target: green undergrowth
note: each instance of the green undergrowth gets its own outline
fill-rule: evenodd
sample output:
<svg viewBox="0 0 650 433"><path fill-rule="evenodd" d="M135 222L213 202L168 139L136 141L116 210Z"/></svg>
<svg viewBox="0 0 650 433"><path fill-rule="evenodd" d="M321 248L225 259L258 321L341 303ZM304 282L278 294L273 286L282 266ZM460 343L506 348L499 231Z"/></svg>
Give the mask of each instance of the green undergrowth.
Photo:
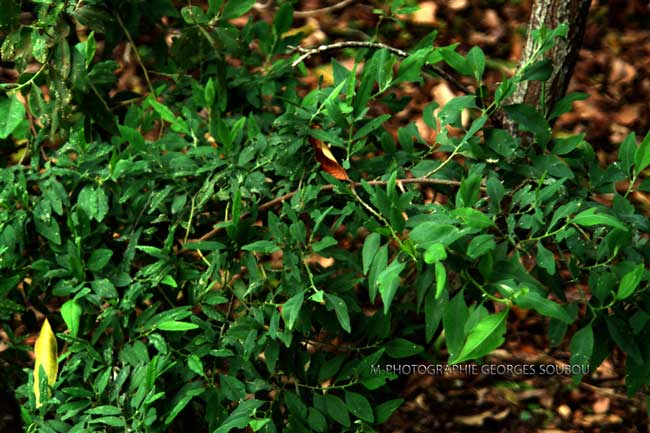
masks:
<svg viewBox="0 0 650 433"><path fill-rule="evenodd" d="M281 1L271 23L249 14L256 2L210 0L205 8L157 1L1 2L2 59L20 72L17 84L3 84L0 99L0 273L0 318L10 346L0 354L7 385L16 390L26 431L53 432L282 431L287 432L372 431L402 404L393 387L398 376L377 366L427 362L454 364L480 360L504 343L510 308L529 309L546 318L550 344L569 346L571 364L595 370L616 346L625 352L628 393L645 392L650 379L649 220L630 199L636 191L649 191L650 135L641 140L630 134L620 147L617 162L602 168L584 135L555 137L549 124L585 94L570 94L546 109L506 102L520 81L548 79L552 65L543 56L567 27L537 30L538 48L532 61L491 89L482 82L487 60L479 46L461 55L455 46L436 46L434 32L407 50L407 58L380 46L351 48L356 64L350 71L332 56L333 83L308 90L300 81L309 63L294 65L302 34L291 35L293 6ZM437 67L474 80L475 93L456 97L440 108L433 102L422 109L425 123L438 131L435 144L424 140L413 122L399 127L396 140L384 126L393 114L370 115L370 106L395 114L407 104L400 87L430 79ZM25 330L36 334L39 314L47 315L59 342L59 373L48 399L37 409ZM124 50L129 50L137 84L127 88L117 82ZM399 24L397 13L407 12L397 0L392 7L374 12ZM512 136L497 121L504 113L519 126ZM319 165L324 146L328 145L337 161ZM425 201L425 187L447 200Z"/></svg>

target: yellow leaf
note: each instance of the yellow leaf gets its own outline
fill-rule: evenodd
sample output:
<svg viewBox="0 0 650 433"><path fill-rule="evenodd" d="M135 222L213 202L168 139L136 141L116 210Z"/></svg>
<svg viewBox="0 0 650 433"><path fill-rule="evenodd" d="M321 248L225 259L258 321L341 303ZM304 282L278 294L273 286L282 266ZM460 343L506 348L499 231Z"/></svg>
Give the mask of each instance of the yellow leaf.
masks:
<svg viewBox="0 0 650 433"><path fill-rule="evenodd" d="M47 377L48 383L51 387L55 383L58 369L57 356L57 342L55 336L47 319L45 319L38 337L35 344L35 357L34 380L34 391L36 399L36 406L40 408L40 392L39 383L40 385L39 374L41 365Z"/></svg>

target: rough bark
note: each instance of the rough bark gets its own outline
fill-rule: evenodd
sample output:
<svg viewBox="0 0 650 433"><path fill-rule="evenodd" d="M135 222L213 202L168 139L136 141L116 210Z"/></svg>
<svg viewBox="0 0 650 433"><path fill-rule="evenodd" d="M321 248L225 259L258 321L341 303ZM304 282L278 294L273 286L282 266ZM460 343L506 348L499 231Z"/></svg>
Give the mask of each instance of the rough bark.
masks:
<svg viewBox="0 0 650 433"><path fill-rule="evenodd" d="M544 102L544 106L548 111L556 101L563 97L566 92L578 55L583 39L588 12L591 0L535 0L533 5L528 28L527 42L520 61L520 65L527 61L532 54L534 43L531 32L543 25L549 28L555 28L561 23L566 23L569 27L566 40L558 39L556 45L545 55L552 60L553 71L549 79L545 83L546 96ZM515 93L508 102L513 103L526 103L541 109L540 96L542 89L542 83L538 81L526 81L519 84Z"/></svg>

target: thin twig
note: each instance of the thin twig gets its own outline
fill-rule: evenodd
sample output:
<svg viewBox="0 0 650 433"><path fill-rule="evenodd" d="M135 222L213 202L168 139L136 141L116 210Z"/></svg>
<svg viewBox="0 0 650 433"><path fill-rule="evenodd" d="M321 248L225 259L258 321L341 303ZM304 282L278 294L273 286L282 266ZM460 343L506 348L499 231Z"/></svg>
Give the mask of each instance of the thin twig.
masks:
<svg viewBox="0 0 650 433"><path fill-rule="evenodd" d="M385 49L399 57L406 58L410 55L405 51L382 43L362 41L343 41L328 45L321 45L317 47L309 49L302 47L291 47L295 50L302 53L290 66L295 67L312 56L318 54L328 51L349 48L364 48ZM427 64L425 68L441 77L450 83L459 90L466 94L474 93L466 86L459 81L453 76L440 67L435 65Z"/></svg>
<svg viewBox="0 0 650 433"><path fill-rule="evenodd" d="M134 51L137 60L139 64L143 71L144 76L151 94L155 96L155 92L149 77L148 71L143 62L136 45L130 33L124 24L121 18L116 11L114 14L121 28L124 32L126 36Z"/></svg>
<svg viewBox="0 0 650 433"><path fill-rule="evenodd" d="M440 179L424 178L411 178L397 179L395 183L408 184L438 185L451 186L460 186L462 182L454 180ZM264 211L291 198L299 192L299 190L295 190L278 197L277 197L258 206L258 211ZM204 241L212 237L224 229L221 225L212 229L197 239L188 240L187 242L193 242ZM379 180L366 181L367 185L380 186L387 185L389 181ZM335 188L335 184L326 184L321 187L320 192L332 190ZM362 182L350 182L351 187L363 186ZM250 216L250 212L241 213L240 220ZM481 190L485 191L486 187L480 186Z"/></svg>
<svg viewBox="0 0 650 433"><path fill-rule="evenodd" d="M296 18L307 18L316 16L336 11L344 8L356 0L342 0L336 4L318 9L305 11L294 11L293 15L295 19Z"/></svg>

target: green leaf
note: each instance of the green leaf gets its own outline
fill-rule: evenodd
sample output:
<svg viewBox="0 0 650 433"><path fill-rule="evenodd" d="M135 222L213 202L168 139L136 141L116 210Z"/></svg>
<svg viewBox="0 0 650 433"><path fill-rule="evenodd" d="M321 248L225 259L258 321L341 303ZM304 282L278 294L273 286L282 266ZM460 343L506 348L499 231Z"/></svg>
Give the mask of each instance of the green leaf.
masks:
<svg viewBox="0 0 650 433"><path fill-rule="evenodd" d="M457 52L451 47L443 47L436 51L442 56L442 57L445 62L457 72L463 75L473 75L473 69L468 60Z"/></svg>
<svg viewBox="0 0 650 433"><path fill-rule="evenodd" d="M446 286L447 277L446 270L445 266L440 262L436 262L435 265L436 290L435 295L435 300L439 299Z"/></svg>
<svg viewBox="0 0 650 433"><path fill-rule="evenodd" d="M72 336L75 337L78 335L80 320L83 311L81 305L74 300L67 300L61 307L60 312L62 317Z"/></svg>
<svg viewBox="0 0 650 433"><path fill-rule="evenodd" d="M345 401L348 411L360 419L367 422L372 423L374 422L374 418L372 408L370 404L366 398L362 395L357 393L345 390Z"/></svg>
<svg viewBox="0 0 650 433"><path fill-rule="evenodd" d="M453 216L461 218L466 225L473 228L482 228L480 229L491 227L495 225L491 218L484 213L478 210L471 208L467 207L463 207L454 209L451 213Z"/></svg>
<svg viewBox="0 0 650 433"><path fill-rule="evenodd" d="M400 398L387 401L375 407L375 419L378 424L382 424L404 403L404 399Z"/></svg>
<svg viewBox="0 0 650 433"><path fill-rule="evenodd" d="M219 373L219 379L220 385L225 397L229 400L234 401L238 401L245 398L246 394L246 389L245 384L235 377L231 375L227 374L223 374Z"/></svg>
<svg viewBox="0 0 650 433"><path fill-rule="evenodd" d="M88 269L93 272L97 272L104 268L108 263L113 254L113 250L102 248L93 250L87 264Z"/></svg>
<svg viewBox="0 0 650 433"><path fill-rule="evenodd" d="M115 406L109 405L102 405L87 410L86 413L93 415L102 415L107 416L114 415L120 415L122 412L120 408Z"/></svg>
<svg viewBox="0 0 650 433"><path fill-rule="evenodd" d="M97 222L101 222L109 211L108 198L102 188L91 185L86 185L80 192L77 201L78 206L87 214L89 218L94 218Z"/></svg>
<svg viewBox="0 0 650 433"><path fill-rule="evenodd" d="M214 103L216 96L216 90L214 82L212 78L210 78L207 82L205 86L204 93L204 98L206 107L211 108L214 104Z"/></svg>
<svg viewBox="0 0 650 433"><path fill-rule="evenodd" d="M452 99L438 112L438 119L440 120L441 126L449 125L457 127L461 127L461 115L463 110L471 108L476 108L476 97L472 95L467 95L463 96L459 96Z"/></svg>
<svg viewBox="0 0 650 433"><path fill-rule="evenodd" d="M425 339L426 343L432 342L431 341L440 324L443 313L447 308L448 304L448 294L441 291L441 294L437 300L430 292L426 294L424 302L425 328ZM444 268L445 267L440 264Z"/></svg>
<svg viewBox="0 0 650 433"><path fill-rule="evenodd" d="M640 263L631 271L625 274L621 280L616 296L617 300L623 300L627 298L632 295L640 283L642 279L644 271L644 264Z"/></svg>
<svg viewBox="0 0 650 433"><path fill-rule="evenodd" d="M463 347L458 356L454 360L451 356L448 364L456 364L467 360L479 358L488 354L503 344L508 314L508 309L500 313L489 315L480 320L478 324L471 330Z"/></svg>
<svg viewBox="0 0 650 433"><path fill-rule="evenodd" d="M424 349L423 347L405 339L401 338L397 338L387 343L385 347L387 355L393 358L404 358L412 356L422 352Z"/></svg>
<svg viewBox="0 0 650 433"><path fill-rule="evenodd" d="M223 20L227 20L240 17L249 11L255 4L256 0L228 0L223 9L221 17Z"/></svg>
<svg viewBox="0 0 650 433"><path fill-rule="evenodd" d="M424 261L429 264L433 263L438 262L447 258L447 254L444 245L440 243L435 243L428 246L424 254Z"/></svg>
<svg viewBox="0 0 650 433"><path fill-rule="evenodd" d="M295 322L300 312L304 299L304 292L299 292L288 300L285 303L282 308L282 315L284 319L286 326L290 331L293 327Z"/></svg>
<svg viewBox="0 0 650 433"><path fill-rule="evenodd" d="M326 293L324 295L326 302L334 308L337 318L343 329L349 333L351 332L350 320L347 306L345 302L340 298L334 295Z"/></svg>
<svg viewBox="0 0 650 433"><path fill-rule="evenodd" d="M604 225L620 229L628 232L628 228L617 219L615 217L605 214L596 214L596 208L590 208L586 210L581 212L574 217L570 222L583 226L587 226Z"/></svg>
<svg viewBox="0 0 650 433"><path fill-rule="evenodd" d="M0 100L0 139L6 139L20 124L24 120L26 111L22 103L15 97L11 97L10 99L4 99Z"/></svg>
<svg viewBox="0 0 650 433"><path fill-rule="evenodd" d="M122 428L126 427L126 423L124 419L120 417L112 416L106 416L102 417L96 418L90 420L89 423L93 424L98 423L105 424L113 427Z"/></svg>
<svg viewBox="0 0 650 433"><path fill-rule="evenodd" d="M147 98L147 102L162 119L163 120L172 124L174 124L177 119L173 112L165 105L157 101L152 95Z"/></svg>
<svg viewBox="0 0 650 433"><path fill-rule="evenodd" d="M521 289L528 291L525 293L518 294L514 299L515 304L524 309L532 309L545 316L554 318L568 324L573 323L573 319L562 306L544 297L535 291L527 289Z"/></svg>
<svg viewBox="0 0 650 433"><path fill-rule="evenodd" d="M36 215L35 214L34 221L35 226L37 232L56 245L60 245L61 243L60 227L56 219L52 217L49 218L49 221L45 221Z"/></svg>
<svg viewBox="0 0 650 433"><path fill-rule="evenodd" d="M323 433L327 431L327 421L320 411L314 408L309 408L307 420L308 425L314 430L319 433Z"/></svg>
<svg viewBox="0 0 650 433"><path fill-rule="evenodd" d="M550 59L545 58L530 65L524 70L522 76L521 80L524 81L534 80L537 81L545 81L549 79L553 70L553 65Z"/></svg>
<svg viewBox="0 0 650 433"><path fill-rule="evenodd" d="M441 243L447 246L462 236L457 227L449 224L441 224L437 222L428 221L419 224L410 232L409 237L417 244L425 248L432 243Z"/></svg>
<svg viewBox="0 0 650 433"><path fill-rule="evenodd" d="M368 274L370 267L380 245L381 237L378 233L370 233L364 241L364 244L362 248L362 259L363 273Z"/></svg>
<svg viewBox="0 0 650 433"><path fill-rule="evenodd" d="M156 327L161 330L166 331L185 331L189 330L196 329L200 326L193 323L184 322L173 320L167 320L158 324Z"/></svg>
<svg viewBox="0 0 650 433"><path fill-rule="evenodd" d="M317 252L318 252L335 245L338 245L338 241L334 238L330 236L326 236L316 242L312 243L311 248L312 246L312 251Z"/></svg>
<svg viewBox="0 0 650 433"><path fill-rule="evenodd" d="M96 49L96 42L95 38L94 31L91 31L86 41L85 40L84 53L85 66L87 69L91 65L95 55Z"/></svg>
<svg viewBox="0 0 650 433"><path fill-rule="evenodd" d="M383 48L378 50L376 54L377 58L377 70L376 79L380 93L381 92L385 91L391 84L393 76L393 66L395 58L387 49Z"/></svg>
<svg viewBox="0 0 650 433"><path fill-rule="evenodd" d="M549 275L554 275L556 271L556 266L555 259L553 253L544 247L541 241L537 243L537 256L536 254L537 265L546 270Z"/></svg>
<svg viewBox="0 0 650 433"><path fill-rule="evenodd" d="M636 363L643 363L643 358L639 346L632 333L626 321L616 316L605 316L607 327L612 340L627 354L628 358L632 358Z"/></svg>
<svg viewBox="0 0 650 433"><path fill-rule="evenodd" d="M275 252L281 249L274 242L265 240L260 240L246 245L241 248L242 250L249 251L257 252L267 254Z"/></svg>
<svg viewBox="0 0 650 433"><path fill-rule="evenodd" d="M548 117L549 120L555 119L565 113L571 111L573 102L586 99L590 96L586 93L580 92L576 92L568 94L555 103L552 110Z"/></svg>
<svg viewBox="0 0 650 433"><path fill-rule="evenodd" d="M368 275L369 295L371 302L374 302L376 297L379 278L379 275L385 270L388 265L388 245L383 245L378 249L370 267Z"/></svg>
<svg viewBox="0 0 650 433"><path fill-rule="evenodd" d="M192 354L187 357L187 366L190 370L199 375L202 376L204 375L204 371L202 362L198 355L194 354Z"/></svg>
<svg viewBox="0 0 650 433"><path fill-rule="evenodd" d="M260 430L266 425L272 421L270 418L265 418L261 419L254 419L250 420L248 424L254 432L256 432Z"/></svg>
<svg viewBox="0 0 650 433"><path fill-rule="evenodd" d="M164 422L168 426L193 398L203 394L204 390L201 382L191 382L184 385L173 398L171 402L172 407Z"/></svg>
<svg viewBox="0 0 650 433"><path fill-rule="evenodd" d="M351 424L347 408L343 401L338 397L332 394L327 394L324 396L325 406L328 415L334 420L345 427L350 427Z"/></svg>
<svg viewBox="0 0 650 433"><path fill-rule="evenodd" d="M570 342L570 352L571 350L570 364L575 365L588 366L593 353L594 341L594 336L592 326L590 323L576 332Z"/></svg>
<svg viewBox="0 0 650 433"><path fill-rule="evenodd" d="M637 149L634 155L635 172L637 176L646 168L650 165L650 132L648 132L643 140Z"/></svg>
<svg viewBox="0 0 650 433"><path fill-rule="evenodd" d="M461 182L461 185L456 195L456 206L459 208L467 209L467 206L474 206L479 197L480 193L481 181L482 181L481 176L474 174L469 176ZM476 218L480 212L473 210L474 218L468 214L468 221L481 223L481 220ZM486 223L489 218L483 216L482 220ZM490 225L494 224L490 221L488 221Z"/></svg>
<svg viewBox="0 0 650 433"><path fill-rule="evenodd" d="M551 130L550 126L544 117L533 107L527 104L515 104L511 105L505 106L503 108L510 118L519 125L520 130L531 132L535 136L537 143L544 148L549 142L551 138Z"/></svg>
<svg viewBox="0 0 650 433"><path fill-rule="evenodd" d="M289 3L283 3L278 9L275 14L273 21L273 26L275 33L279 36L288 31L291 27L293 20L293 6Z"/></svg>
<svg viewBox="0 0 650 433"><path fill-rule="evenodd" d="M514 157L519 147L518 139L503 129L493 129L489 128L484 131L485 137L485 141L490 148L501 156L508 158Z"/></svg>
<svg viewBox="0 0 650 433"><path fill-rule="evenodd" d="M464 329L465 324L469 315L468 308L465 303L462 289L449 303L443 314L443 326L445 334L446 343L448 350L450 359L456 358L462 347L465 338Z"/></svg>
<svg viewBox="0 0 650 433"><path fill-rule="evenodd" d="M584 140L585 134L581 133L582 134L573 135L569 137L565 138L556 138L553 140L554 144L552 151L553 154L558 155L563 155L567 154L571 152Z"/></svg>
<svg viewBox="0 0 650 433"><path fill-rule="evenodd" d="M392 116L388 114L384 114L373 119L364 125L360 128L358 130L353 137L352 141L355 141L366 136L371 132L378 128Z"/></svg>
<svg viewBox="0 0 650 433"><path fill-rule="evenodd" d="M479 257L496 248L496 244L494 240L494 235L488 234L484 234L472 238L469 244L466 252L467 256L474 260Z"/></svg>
<svg viewBox="0 0 650 433"><path fill-rule="evenodd" d="M467 54L466 59L469 65L472 69L476 80L480 81L483 75L485 67L485 56L483 52L479 46L473 46Z"/></svg>
<svg viewBox="0 0 650 433"><path fill-rule="evenodd" d="M198 242L190 242L183 244L183 248L187 250L205 250L212 251L216 250L225 249L226 247L225 245L219 242L211 241L200 241Z"/></svg>
<svg viewBox="0 0 650 433"><path fill-rule="evenodd" d="M630 132L626 137L621 144L619 148L618 155L618 159L621 164L621 167L627 176L631 176L631 170L633 163L634 165L636 150L637 152L636 136L634 132Z"/></svg>
<svg viewBox="0 0 650 433"><path fill-rule="evenodd" d="M228 433L234 429L245 429L251 419L251 415L261 406L266 402L254 399L252 400L247 400L240 402L236 409L232 411L228 417L221 423L220 427L213 431L212 433Z"/></svg>
<svg viewBox="0 0 650 433"><path fill-rule="evenodd" d="M421 70L427 57L433 49L429 47L427 48L420 49L411 54L401 62L394 83L418 81L422 78Z"/></svg>
<svg viewBox="0 0 650 433"><path fill-rule="evenodd" d="M377 276L377 282L384 307L384 314L387 314L389 310L394 297L400 284L400 277L399 275L406 265L404 262L400 262L396 259L385 269Z"/></svg>

